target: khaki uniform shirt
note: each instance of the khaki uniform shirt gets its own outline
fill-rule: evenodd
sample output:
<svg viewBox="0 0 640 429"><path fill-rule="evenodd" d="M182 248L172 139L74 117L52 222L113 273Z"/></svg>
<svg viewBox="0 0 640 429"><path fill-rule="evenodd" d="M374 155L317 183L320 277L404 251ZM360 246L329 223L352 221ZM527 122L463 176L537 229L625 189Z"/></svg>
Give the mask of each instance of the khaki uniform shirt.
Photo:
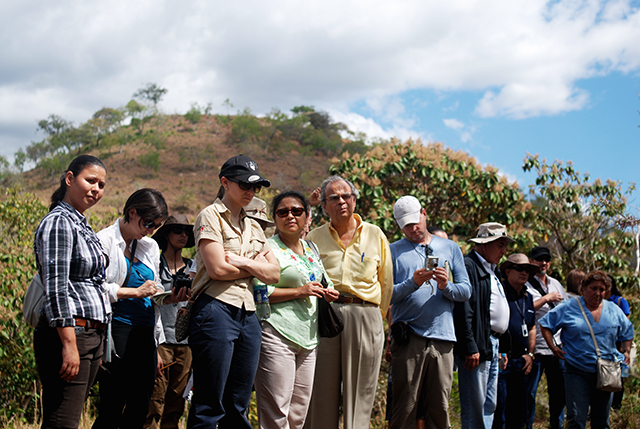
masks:
<svg viewBox="0 0 640 429"><path fill-rule="evenodd" d="M198 249L200 240L207 239L222 244L225 250L252 259L259 253L269 248L263 231L257 222L247 217L243 209L241 215L242 231L231 223L231 213L219 198L214 203L202 210L198 216L194 226L195 244ZM206 288L204 292L214 298L241 309L243 305L247 311L255 311L252 282L253 277L248 277L235 280L212 280L207 272L200 251L197 251L196 256L197 270L192 289L194 294L202 288Z"/></svg>
<svg viewBox="0 0 640 429"><path fill-rule="evenodd" d="M356 296L362 299L379 305L382 315L386 316L393 290L393 265L388 240L381 230L376 226L362 221L359 215L353 214L359 225L351 242L345 247L336 231L329 223L311 231L307 237L317 245L325 269L333 283L336 290Z"/></svg>

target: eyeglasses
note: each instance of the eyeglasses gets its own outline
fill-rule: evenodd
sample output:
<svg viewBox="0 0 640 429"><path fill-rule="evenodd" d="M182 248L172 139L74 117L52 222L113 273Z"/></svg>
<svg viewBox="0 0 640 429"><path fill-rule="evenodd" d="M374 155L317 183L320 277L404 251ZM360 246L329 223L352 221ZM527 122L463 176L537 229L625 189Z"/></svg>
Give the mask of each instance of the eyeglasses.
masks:
<svg viewBox="0 0 640 429"><path fill-rule="evenodd" d="M179 235L183 233L188 234L188 227L182 226L176 226L171 229L171 232L177 235Z"/></svg>
<svg viewBox="0 0 640 429"><path fill-rule="evenodd" d="M162 226L162 222L159 224L154 224L156 223L152 220L144 220L143 218L142 222L142 226L147 229L152 229L154 230L159 228Z"/></svg>
<svg viewBox="0 0 640 429"><path fill-rule="evenodd" d="M260 192L262 187L263 186L251 184L244 182L238 180L233 178L227 178L228 180L238 184L239 188L244 191L250 191L252 188L256 194Z"/></svg>
<svg viewBox="0 0 640 429"><path fill-rule="evenodd" d="M341 198L346 202L348 202L355 195L352 193L346 193L342 194L336 194L330 195L326 197L326 201L332 204L337 203Z"/></svg>
<svg viewBox="0 0 640 429"><path fill-rule="evenodd" d="M518 272L523 272L528 271L528 267L527 267L523 265L515 265L510 269L512 269Z"/></svg>
<svg viewBox="0 0 640 429"><path fill-rule="evenodd" d="M292 208L282 208L275 211L275 213L278 217L283 218L284 218L288 217L289 213L296 217L300 217L304 212L305 214L305 209L301 207L294 207Z"/></svg>
<svg viewBox="0 0 640 429"><path fill-rule="evenodd" d="M548 263L550 262L550 258L546 257L541 257L539 258L538 258L533 259L539 262Z"/></svg>

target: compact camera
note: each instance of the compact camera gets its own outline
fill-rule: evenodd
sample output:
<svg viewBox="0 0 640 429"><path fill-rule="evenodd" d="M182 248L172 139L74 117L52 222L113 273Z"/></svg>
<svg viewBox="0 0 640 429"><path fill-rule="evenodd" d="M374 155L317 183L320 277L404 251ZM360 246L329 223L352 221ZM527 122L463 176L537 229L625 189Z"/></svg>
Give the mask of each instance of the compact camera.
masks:
<svg viewBox="0 0 640 429"><path fill-rule="evenodd" d="M429 255L431 256L427 256L425 263L425 269L428 271L434 271L435 269L438 265L439 258L437 256L433 256Z"/></svg>

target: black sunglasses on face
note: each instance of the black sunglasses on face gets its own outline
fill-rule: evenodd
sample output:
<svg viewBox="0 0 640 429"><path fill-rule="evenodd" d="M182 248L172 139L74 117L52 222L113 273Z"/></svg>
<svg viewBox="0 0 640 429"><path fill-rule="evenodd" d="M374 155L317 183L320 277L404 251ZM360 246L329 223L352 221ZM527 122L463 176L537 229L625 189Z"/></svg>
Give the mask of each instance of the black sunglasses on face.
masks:
<svg viewBox="0 0 640 429"><path fill-rule="evenodd" d="M172 234L173 233L179 235L183 233L188 234L188 227L178 226L176 226L171 229Z"/></svg>
<svg viewBox="0 0 640 429"><path fill-rule="evenodd" d="M288 208L282 208L275 211L275 213L278 217L282 218L286 218L289 214L290 213L294 215L292 216L299 217L305 212L304 208L300 207L294 207L290 209Z"/></svg>
<svg viewBox="0 0 640 429"><path fill-rule="evenodd" d="M528 267L527 267L523 265L515 265L511 268L514 270L518 272L524 272L528 270Z"/></svg>
<svg viewBox="0 0 640 429"><path fill-rule="evenodd" d="M549 263L550 262L550 258L546 257L542 257L534 259L539 262Z"/></svg>
<svg viewBox="0 0 640 429"><path fill-rule="evenodd" d="M239 188L244 191L248 191L252 189L253 189L256 194L260 192L262 187L263 186L251 184L244 182L238 180L233 178L227 178L228 180L238 184Z"/></svg>
<svg viewBox="0 0 640 429"><path fill-rule="evenodd" d="M143 218L142 222L142 226L147 229L155 229L153 230L160 228L161 225L162 227L162 222L159 224L155 224L153 220L144 220Z"/></svg>

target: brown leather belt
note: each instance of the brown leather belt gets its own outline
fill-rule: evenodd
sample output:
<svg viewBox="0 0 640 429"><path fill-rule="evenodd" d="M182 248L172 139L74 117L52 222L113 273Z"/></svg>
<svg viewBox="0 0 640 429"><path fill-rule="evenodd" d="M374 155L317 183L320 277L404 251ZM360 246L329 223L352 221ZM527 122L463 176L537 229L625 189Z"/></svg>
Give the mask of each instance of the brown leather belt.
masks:
<svg viewBox="0 0 640 429"><path fill-rule="evenodd" d="M91 329L91 328L100 330L105 329L107 328L107 324L87 319L75 318L75 326L83 327L83 328L87 329Z"/></svg>
<svg viewBox="0 0 640 429"><path fill-rule="evenodd" d="M363 300L362 299L357 297L343 296L341 295L338 299L333 302L344 304L368 304L377 306L378 304Z"/></svg>

